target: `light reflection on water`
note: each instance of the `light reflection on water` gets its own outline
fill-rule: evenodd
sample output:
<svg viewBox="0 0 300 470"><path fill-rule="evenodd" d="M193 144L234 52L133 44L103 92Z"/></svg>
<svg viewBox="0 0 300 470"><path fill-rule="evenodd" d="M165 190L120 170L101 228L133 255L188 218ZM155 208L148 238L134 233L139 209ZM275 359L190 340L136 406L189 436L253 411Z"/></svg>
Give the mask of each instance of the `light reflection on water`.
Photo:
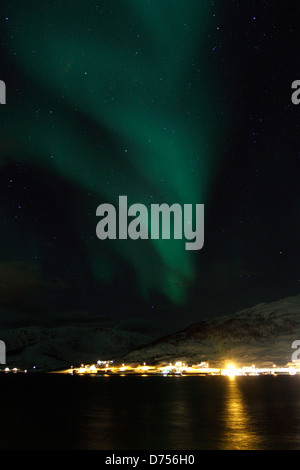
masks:
<svg viewBox="0 0 300 470"><path fill-rule="evenodd" d="M237 377L228 377L227 390L227 394L225 402L224 415L224 420L227 430L224 434L224 441L220 447L226 450L242 450L257 449L261 447L262 443L262 439L260 435L260 429L256 426L253 418L247 411L241 391L240 391Z"/></svg>
<svg viewBox="0 0 300 470"><path fill-rule="evenodd" d="M300 377L198 377L86 377L53 375L41 376L23 376L0 377L0 401L5 404L1 411L0 448L25 449L93 449L117 450L138 449L152 450L217 449L300 449Z"/></svg>
<svg viewBox="0 0 300 470"><path fill-rule="evenodd" d="M91 408L86 416L87 444L89 448L99 448L99 438L105 426L106 432L104 445L111 449L141 448L146 449L222 449L226 450L273 449L300 449L299 433L300 425L300 382L298 377L189 377L183 378L169 377L165 379L150 377L144 379L128 377L125 389L121 390L124 394L117 405L114 399L113 406L98 405Z"/></svg>

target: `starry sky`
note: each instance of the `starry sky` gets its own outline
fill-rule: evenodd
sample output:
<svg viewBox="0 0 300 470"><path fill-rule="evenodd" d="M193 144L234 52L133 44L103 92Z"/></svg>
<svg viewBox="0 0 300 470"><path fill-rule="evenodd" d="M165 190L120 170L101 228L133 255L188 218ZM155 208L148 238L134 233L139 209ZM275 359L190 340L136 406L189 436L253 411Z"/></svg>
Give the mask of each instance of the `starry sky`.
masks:
<svg viewBox="0 0 300 470"><path fill-rule="evenodd" d="M2 0L0 8L1 38L0 79L6 82L7 104L0 107L1 128L0 182L1 200L0 301L1 326L94 324L119 327L160 335L202 320L299 293L299 207L300 108L291 103L291 83L299 78L300 10L297 2L241 1L201 0L124 0L74 1ZM127 195L129 204L205 204L205 242L202 251L185 251L184 240L99 240L96 235L98 204L111 203L117 207L119 195Z"/></svg>

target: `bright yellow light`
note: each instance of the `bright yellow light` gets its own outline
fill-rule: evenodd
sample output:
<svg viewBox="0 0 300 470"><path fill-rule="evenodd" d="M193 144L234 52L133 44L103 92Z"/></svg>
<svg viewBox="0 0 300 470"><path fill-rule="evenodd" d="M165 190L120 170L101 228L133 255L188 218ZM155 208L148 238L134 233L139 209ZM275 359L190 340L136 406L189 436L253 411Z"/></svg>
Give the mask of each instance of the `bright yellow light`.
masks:
<svg viewBox="0 0 300 470"><path fill-rule="evenodd" d="M226 369L225 374L230 377L235 377L237 375L237 371L236 367L232 364L228 364Z"/></svg>

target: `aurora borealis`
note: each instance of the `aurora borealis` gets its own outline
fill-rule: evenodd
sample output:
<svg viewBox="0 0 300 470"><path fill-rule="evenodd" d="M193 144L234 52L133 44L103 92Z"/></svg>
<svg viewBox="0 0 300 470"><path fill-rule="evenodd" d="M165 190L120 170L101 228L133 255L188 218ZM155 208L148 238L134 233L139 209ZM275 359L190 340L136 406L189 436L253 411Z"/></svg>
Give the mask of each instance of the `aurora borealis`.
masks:
<svg viewBox="0 0 300 470"><path fill-rule="evenodd" d="M280 28L276 8L269 14L269 2L207 1L111 0L98 2L13 0L1 4L2 58L0 77L7 86L7 104L1 107L1 227L0 298L5 322L14 317L16 322L49 321L95 321L99 318L132 318L165 324L174 318L179 326L225 310L296 293L299 286L297 255L299 226L297 169L299 162L297 133L300 116L290 99L290 83L299 77L295 50L286 55L280 39L291 45L295 39L296 3L292 1ZM96 207L103 203L116 204L120 195L127 195L130 204L206 204L205 247L199 252L185 251L184 240L113 240L102 242L96 237Z"/></svg>

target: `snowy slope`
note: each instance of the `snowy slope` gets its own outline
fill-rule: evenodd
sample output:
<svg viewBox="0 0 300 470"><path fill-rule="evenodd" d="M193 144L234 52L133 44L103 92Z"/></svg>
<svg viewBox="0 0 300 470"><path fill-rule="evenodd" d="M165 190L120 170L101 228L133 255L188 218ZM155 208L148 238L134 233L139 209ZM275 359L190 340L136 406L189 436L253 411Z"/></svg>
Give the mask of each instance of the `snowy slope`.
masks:
<svg viewBox="0 0 300 470"><path fill-rule="evenodd" d="M123 355L141 345L149 342L150 338L141 334L114 329L105 328L77 327L59 327L50 329L32 326L2 331L0 331L0 338L6 343L7 353L7 357L6 362L8 367L20 367L28 369L35 367L41 370L53 370L72 365L79 365L82 363L94 363L98 360L103 360L112 359L117 356Z"/></svg>
<svg viewBox="0 0 300 470"><path fill-rule="evenodd" d="M34 366L42 370L55 370L73 365L94 363L98 360L109 360L113 359L117 362L140 363L144 362L165 364L179 360L192 364L207 360L210 365L222 366L225 362L232 361L238 365L248 365L265 366L273 364L284 365L291 361L291 356L294 351L291 346L295 340L300 340L300 295L269 303L263 303L231 315L220 317L210 321L204 321L150 343L151 338L145 335L117 329L88 327L69 327L51 328L29 327L0 331L0 339L5 341L7 348L7 367L21 367L30 369Z"/></svg>
<svg viewBox="0 0 300 470"><path fill-rule="evenodd" d="M263 303L251 308L240 311L233 315L220 317L210 321L203 321L177 333L169 335L148 345L130 353L122 359L131 362L166 363L182 360L190 364L196 364L202 361L207 361L212 365L220 366L225 362L232 361L238 365L248 365L265 366L273 364L284 365L291 361L291 356L294 351L291 347L294 340L300 339L300 295L269 303Z"/></svg>

